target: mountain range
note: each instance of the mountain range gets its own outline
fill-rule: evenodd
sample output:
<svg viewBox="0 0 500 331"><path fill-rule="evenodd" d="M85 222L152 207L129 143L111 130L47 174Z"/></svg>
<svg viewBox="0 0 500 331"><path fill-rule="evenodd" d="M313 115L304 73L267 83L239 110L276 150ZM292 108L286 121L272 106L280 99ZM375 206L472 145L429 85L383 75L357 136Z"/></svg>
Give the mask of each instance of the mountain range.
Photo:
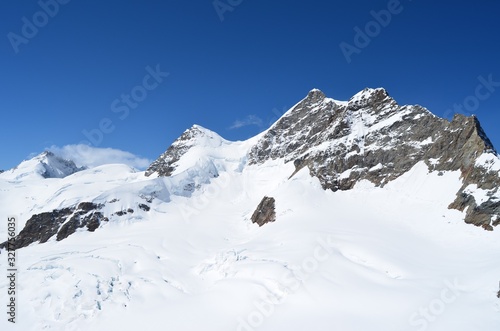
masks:
<svg viewBox="0 0 500 331"><path fill-rule="evenodd" d="M500 158L476 117L457 114L450 120L439 118L420 105L400 105L382 88L366 88L346 101L333 100L315 88L265 131L245 141L229 141L200 125L193 125L168 147L144 172L118 163L85 168L47 151L0 174L1 217L16 216L18 230L15 245L19 259L19 322L24 330L99 330L110 327L129 331L148 324L148 329L266 330L311 328L318 330L497 330L500 326L500 264L500 242L497 227L500 221ZM6 292L7 279L0 280L0 291ZM0 238L6 238L7 227L0 229ZM0 245L5 254L6 241Z"/></svg>

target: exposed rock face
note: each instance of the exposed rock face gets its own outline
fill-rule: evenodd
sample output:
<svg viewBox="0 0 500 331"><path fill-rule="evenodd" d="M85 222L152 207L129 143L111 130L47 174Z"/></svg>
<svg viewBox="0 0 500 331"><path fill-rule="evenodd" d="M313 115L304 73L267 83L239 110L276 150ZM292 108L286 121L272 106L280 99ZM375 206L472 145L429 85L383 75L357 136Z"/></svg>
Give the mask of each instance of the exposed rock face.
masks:
<svg viewBox="0 0 500 331"><path fill-rule="evenodd" d="M102 206L87 202L82 202L75 208L65 208L61 209L34 215L28 220L25 226L15 238L15 249L25 247L35 242L44 243L55 235L57 241L62 240L75 233L77 229L86 227L88 231L94 232L102 222L109 221L99 210ZM0 248L6 248L6 242L0 244Z"/></svg>
<svg viewBox="0 0 500 331"><path fill-rule="evenodd" d="M272 197L267 197L267 196L262 199L257 208L251 217L252 222L257 223L260 227L270 222L274 222L276 220L275 205L275 199Z"/></svg>
<svg viewBox="0 0 500 331"><path fill-rule="evenodd" d="M424 161L431 171L461 171L464 184L450 208L462 210L467 209L465 221L490 230L500 222L500 179L498 171L491 171L477 159L486 153L499 163L497 154L476 118L456 115L451 122L437 117L421 106L400 106L382 89L365 89L354 96L346 103L327 98L320 90L312 90L305 99L298 104L273 125L251 150L249 154L249 164L259 164L271 159L283 158L287 162L293 161L297 171L307 166L312 176L318 177L324 189L347 190L364 178L379 186L383 186L408 171L419 162ZM480 203L466 189L471 186L488 191L489 199Z"/></svg>
<svg viewBox="0 0 500 331"><path fill-rule="evenodd" d="M121 210L114 213L115 215L119 216L123 216L129 214L133 214L134 212L135 211L131 208L129 208L125 210Z"/></svg>

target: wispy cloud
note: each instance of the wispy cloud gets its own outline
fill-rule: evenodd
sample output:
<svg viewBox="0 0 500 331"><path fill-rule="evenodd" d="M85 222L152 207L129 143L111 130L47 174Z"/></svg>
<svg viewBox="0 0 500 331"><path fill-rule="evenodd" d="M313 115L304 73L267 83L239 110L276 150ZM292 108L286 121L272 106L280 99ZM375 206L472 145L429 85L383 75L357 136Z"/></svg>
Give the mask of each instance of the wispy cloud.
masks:
<svg viewBox="0 0 500 331"><path fill-rule="evenodd" d="M67 145L62 147L54 146L49 147L48 149L60 157L74 161L77 166L85 166L90 168L106 164L125 164L138 169L145 169L152 162L149 160L135 155L129 152L111 148L99 148L81 144L77 145Z"/></svg>
<svg viewBox="0 0 500 331"><path fill-rule="evenodd" d="M263 120L257 116L255 115L248 115L247 117L242 120L237 120L233 122L229 129L236 129L247 126L254 125L261 127L263 124Z"/></svg>

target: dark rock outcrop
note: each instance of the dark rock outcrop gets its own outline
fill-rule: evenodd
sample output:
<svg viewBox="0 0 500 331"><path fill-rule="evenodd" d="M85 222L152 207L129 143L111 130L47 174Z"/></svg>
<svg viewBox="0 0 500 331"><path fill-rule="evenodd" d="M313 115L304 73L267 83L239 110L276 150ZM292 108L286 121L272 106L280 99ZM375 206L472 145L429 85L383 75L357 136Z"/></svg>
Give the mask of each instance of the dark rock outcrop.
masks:
<svg viewBox="0 0 500 331"><path fill-rule="evenodd" d="M64 239L76 232L77 229L86 227L88 231L94 232L102 222L109 221L99 210L103 206L88 202L82 202L77 207L60 209L34 215L28 220L25 226L15 238L15 242L14 249L25 247L35 242L44 243L54 236L56 236L56 240L59 241ZM6 248L6 242L0 244L0 248Z"/></svg>
<svg viewBox="0 0 500 331"><path fill-rule="evenodd" d="M276 220L275 205L275 200L273 197L269 197L265 196L261 201L251 217L252 222L257 223L260 227L270 222L274 222Z"/></svg>
<svg viewBox="0 0 500 331"><path fill-rule="evenodd" d="M315 90L273 125L249 152L249 164L260 164L268 160L281 158L288 162L294 162L296 172L307 166L311 175L319 179L323 188L333 190L349 190L359 181L365 179L381 187L405 173L419 162L425 162L431 171L461 171L463 184L454 203L450 201L450 208L467 211L464 221L490 230L500 222L500 202L495 199L500 182L499 173L484 168L475 162L484 153L497 154L476 118L456 115L451 122L437 117L421 106L399 106L384 89L365 89L354 96L346 103L327 98L321 91ZM489 192L492 198L478 205L474 198L466 189L471 184Z"/></svg>
<svg viewBox="0 0 500 331"><path fill-rule="evenodd" d="M119 216L123 216L130 213L130 214L134 213L134 210L131 208L127 208L129 209L119 211L114 213L115 215Z"/></svg>

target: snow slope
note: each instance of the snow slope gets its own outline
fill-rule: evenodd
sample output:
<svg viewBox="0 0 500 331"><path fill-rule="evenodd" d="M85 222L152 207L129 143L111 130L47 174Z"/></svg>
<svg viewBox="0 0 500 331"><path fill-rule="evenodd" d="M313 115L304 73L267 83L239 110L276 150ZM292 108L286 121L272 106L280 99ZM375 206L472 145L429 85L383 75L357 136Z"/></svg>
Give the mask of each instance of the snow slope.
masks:
<svg viewBox="0 0 500 331"><path fill-rule="evenodd" d="M137 202L137 193L158 192L160 187L165 191L155 197L150 212L113 218L94 233L79 232L60 242L52 241L19 250L19 313L17 329L24 330L134 330L140 327L150 330L305 330L498 330L500 323L500 302L496 297L500 271L500 244L498 233L463 224L461 212L447 209L444 197L452 197L461 185L458 173L431 174L421 162L405 175L380 189L365 181L350 191L324 191L316 178L311 178L305 168L288 180L295 167L278 160L240 168L234 154L225 160L221 153L218 162L227 163L216 178L210 178L187 195L178 190L178 177L187 175L182 171L170 178L149 178L124 166L112 165L83 171L62 179L50 180L31 195L38 206L47 202L50 208L63 205L76 196L94 201L118 198L119 210ZM275 196L277 205L277 221L259 228L248 220L263 195ZM3 182L2 191L10 190L11 200L6 203L2 195L2 211L10 205L9 214L21 209L24 202L13 199L33 190L35 182L9 187ZM0 293L6 293L7 281L3 276L0 280ZM0 322L3 330L13 329L3 318ZM204 172L191 169L191 179ZM65 200L55 192L64 188ZM2 254L1 269L5 269L5 254Z"/></svg>

